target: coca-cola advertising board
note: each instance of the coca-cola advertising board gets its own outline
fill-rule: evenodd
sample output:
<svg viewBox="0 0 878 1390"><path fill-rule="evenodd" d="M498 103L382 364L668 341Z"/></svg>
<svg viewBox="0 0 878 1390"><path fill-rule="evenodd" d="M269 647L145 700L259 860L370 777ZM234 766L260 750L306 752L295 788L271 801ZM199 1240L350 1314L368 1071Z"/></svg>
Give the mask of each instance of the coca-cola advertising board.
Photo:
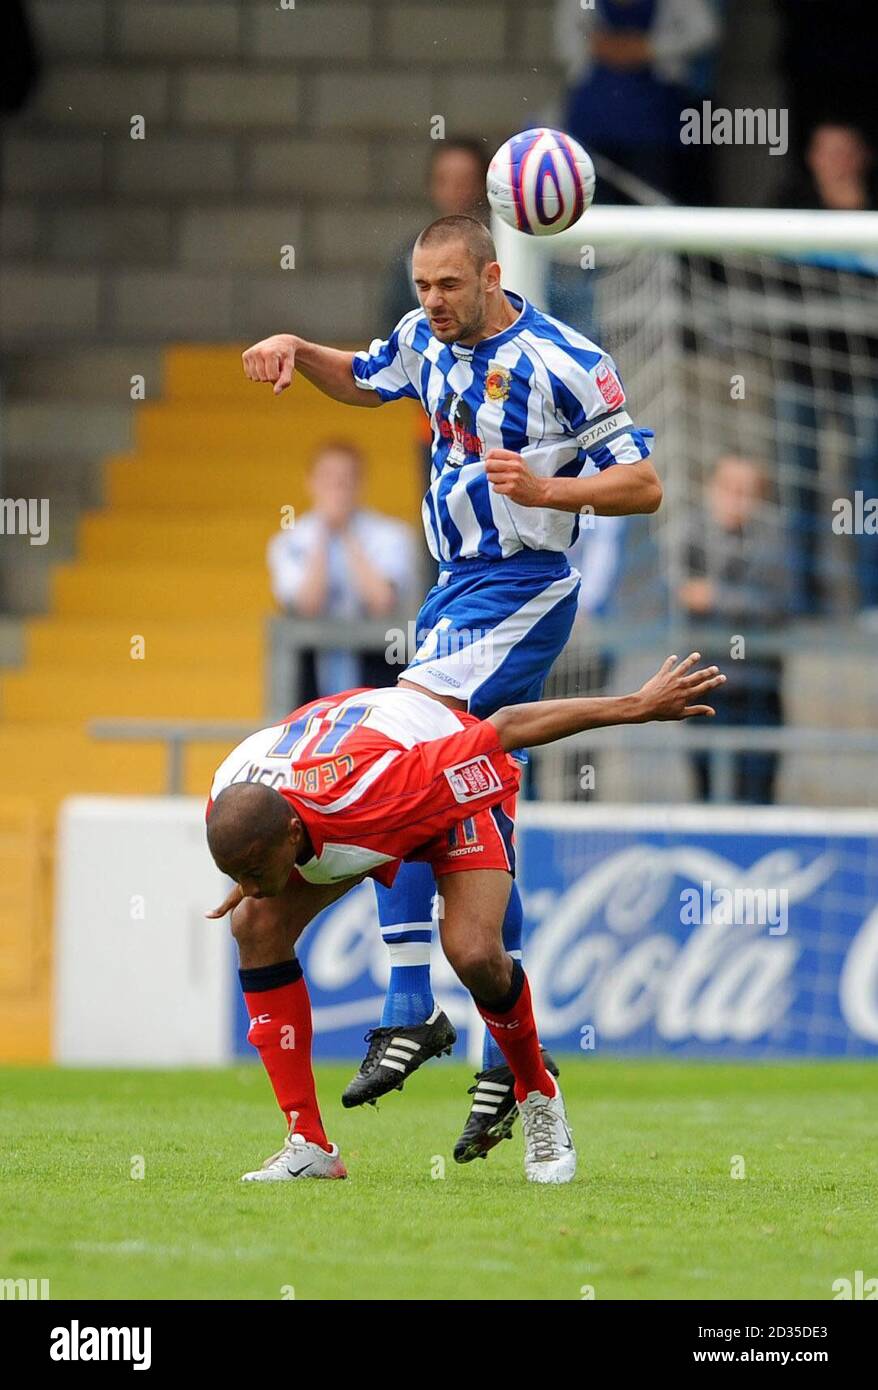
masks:
<svg viewBox="0 0 878 1390"><path fill-rule="evenodd" d="M748 1058L794 1056L878 1056L878 813L769 808L551 806L525 802L518 819L518 881L525 908L524 962L532 987L542 1040L554 1051L589 1054L666 1054ZM386 950L380 938L371 884L363 883L310 926L299 946L314 1008L317 1057L360 1057L364 1033L379 1021L388 968ZM477 1058L482 1027L464 992L434 941L434 991L460 1032L459 1050ZM239 1005L236 1051L251 1055Z"/></svg>

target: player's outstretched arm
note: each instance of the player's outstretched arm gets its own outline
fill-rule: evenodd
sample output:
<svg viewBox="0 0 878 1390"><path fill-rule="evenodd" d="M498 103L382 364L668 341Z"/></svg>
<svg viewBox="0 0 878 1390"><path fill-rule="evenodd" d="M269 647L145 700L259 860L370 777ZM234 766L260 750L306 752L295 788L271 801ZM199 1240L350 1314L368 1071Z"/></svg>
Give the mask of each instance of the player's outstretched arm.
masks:
<svg viewBox="0 0 878 1390"><path fill-rule="evenodd" d="M252 381L273 384L273 394L278 395L291 385L296 369L330 398L346 404L365 407L375 407L383 403L377 392L362 389L356 385L352 367L354 354L313 343L291 334L278 334L264 340L247 349L242 356L244 374Z"/></svg>
<svg viewBox="0 0 878 1390"><path fill-rule="evenodd" d="M696 702L703 696L726 681L716 666L693 670L700 659L700 653L693 653L680 662L676 656L669 657L656 674L635 694L620 697L559 699L505 707L488 719L498 730L502 747L508 751L550 743L571 735L599 727L664 720L681 720L696 716L712 716L715 712L711 706Z"/></svg>

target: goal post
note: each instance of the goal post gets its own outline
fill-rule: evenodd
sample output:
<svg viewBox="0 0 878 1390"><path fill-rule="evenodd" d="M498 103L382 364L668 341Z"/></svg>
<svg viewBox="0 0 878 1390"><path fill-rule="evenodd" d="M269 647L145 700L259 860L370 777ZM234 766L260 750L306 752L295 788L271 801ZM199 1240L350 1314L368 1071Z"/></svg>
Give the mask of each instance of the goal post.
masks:
<svg viewBox="0 0 878 1390"><path fill-rule="evenodd" d="M787 254L805 254L816 251L857 251L874 255L878 267L878 212L748 208L649 207L600 205L591 207L574 226L553 236L539 237L524 235L494 216L492 228L505 274L512 280L532 263L543 262L555 252L586 244L634 249L711 253L724 250Z"/></svg>

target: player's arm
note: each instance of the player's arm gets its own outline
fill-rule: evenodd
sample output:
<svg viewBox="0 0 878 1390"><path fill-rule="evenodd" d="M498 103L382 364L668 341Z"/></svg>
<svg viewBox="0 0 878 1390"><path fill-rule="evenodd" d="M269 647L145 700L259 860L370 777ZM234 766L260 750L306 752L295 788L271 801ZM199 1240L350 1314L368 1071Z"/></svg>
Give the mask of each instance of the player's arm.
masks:
<svg viewBox="0 0 878 1390"><path fill-rule="evenodd" d="M542 477L533 473L519 454L503 449L492 449L486 457L486 474L495 491L521 505L578 513L587 509L594 514L615 516L653 513L658 509L663 495L662 486L650 459L646 458L633 463L619 463L589 477Z"/></svg>
<svg viewBox="0 0 878 1390"><path fill-rule="evenodd" d="M255 900L266 904L266 912L273 905L279 905L300 934L313 918L358 884L365 875L361 875L332 884L314 884L298 879L291 880L277 897ZM219 906L205 913L205 917L212 920L220 920L239 905L245 898L241 885L236 883Z"/></svg>
<svg viewBox="0 0 878 1390"><path fill-rule="evenodd" d="M245 375L252 381L273 384L273 394L280 395L291 383L296 369L324 394L339 402L355 406L376 407L383 403L381 395L374 391L364 390L357 386L353 371L354 353L315 344L292 334L278 334L259 342L245 351L242 356Z"/></svg>
<svg viewBox="0 0 878 1390"><path fill-rule="evenodd" d="M693 670L700 658L700 653L693 653L679 663L676 656L669 657L656 674L637 692L628 696L552 700L505 707L487 719L497 729L502 747L507 751L550 743L590 729L612 725L642 723L657 720L680 720L696 716L711 716L716 712L709 705L696 703L700 697L723 683L726 678L714 667Z"/></svg>
<svg viewBox="0 0 878 1390"><path fill-rule="evenodd" d="M663 493L661 483L650 459L643 459L635 463L618 463L593 476L576 478L554 477L544 479L546 499L541 505L557 510L579 513L588 508L596 515L616 516L654 513L661 504Z"/></svg>

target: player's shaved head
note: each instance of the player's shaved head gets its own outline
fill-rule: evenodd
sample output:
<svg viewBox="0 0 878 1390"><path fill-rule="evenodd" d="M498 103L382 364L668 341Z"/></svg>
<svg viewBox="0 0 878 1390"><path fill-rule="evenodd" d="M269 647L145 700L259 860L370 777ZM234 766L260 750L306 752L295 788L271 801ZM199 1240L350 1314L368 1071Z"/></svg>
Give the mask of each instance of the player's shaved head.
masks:
<svg viewBox="0 0 878 1390"><path fill-rule="evenodd" d="M219 869L237 881L246 897L261 898L279 895L288 883L298 855L308 842L306 829L290 803L277 791L261 783L232 783L220 793L212 804L207 823L207 840L212 856Z"/></svg>
<svg viewBox="0 0 878 1390"><path fill-rule="evenodd" d="M415 244L415 250L437 248L451 242L463 242L478 271L497 259L496 250L491 233L483 223L476 218L462 213L437 219L422 231Z"/></svg>
<svg viewBox="0 0 878 1390"><path fill-rule="evenodd" d="M232 784L221 791L212 805L207 824L207 838L211 854L218 863L233 863L249 848L255 846L270 848L279 844L288 836L294 812L291 806L279 792L262 784L244 782Z"/></svg>

